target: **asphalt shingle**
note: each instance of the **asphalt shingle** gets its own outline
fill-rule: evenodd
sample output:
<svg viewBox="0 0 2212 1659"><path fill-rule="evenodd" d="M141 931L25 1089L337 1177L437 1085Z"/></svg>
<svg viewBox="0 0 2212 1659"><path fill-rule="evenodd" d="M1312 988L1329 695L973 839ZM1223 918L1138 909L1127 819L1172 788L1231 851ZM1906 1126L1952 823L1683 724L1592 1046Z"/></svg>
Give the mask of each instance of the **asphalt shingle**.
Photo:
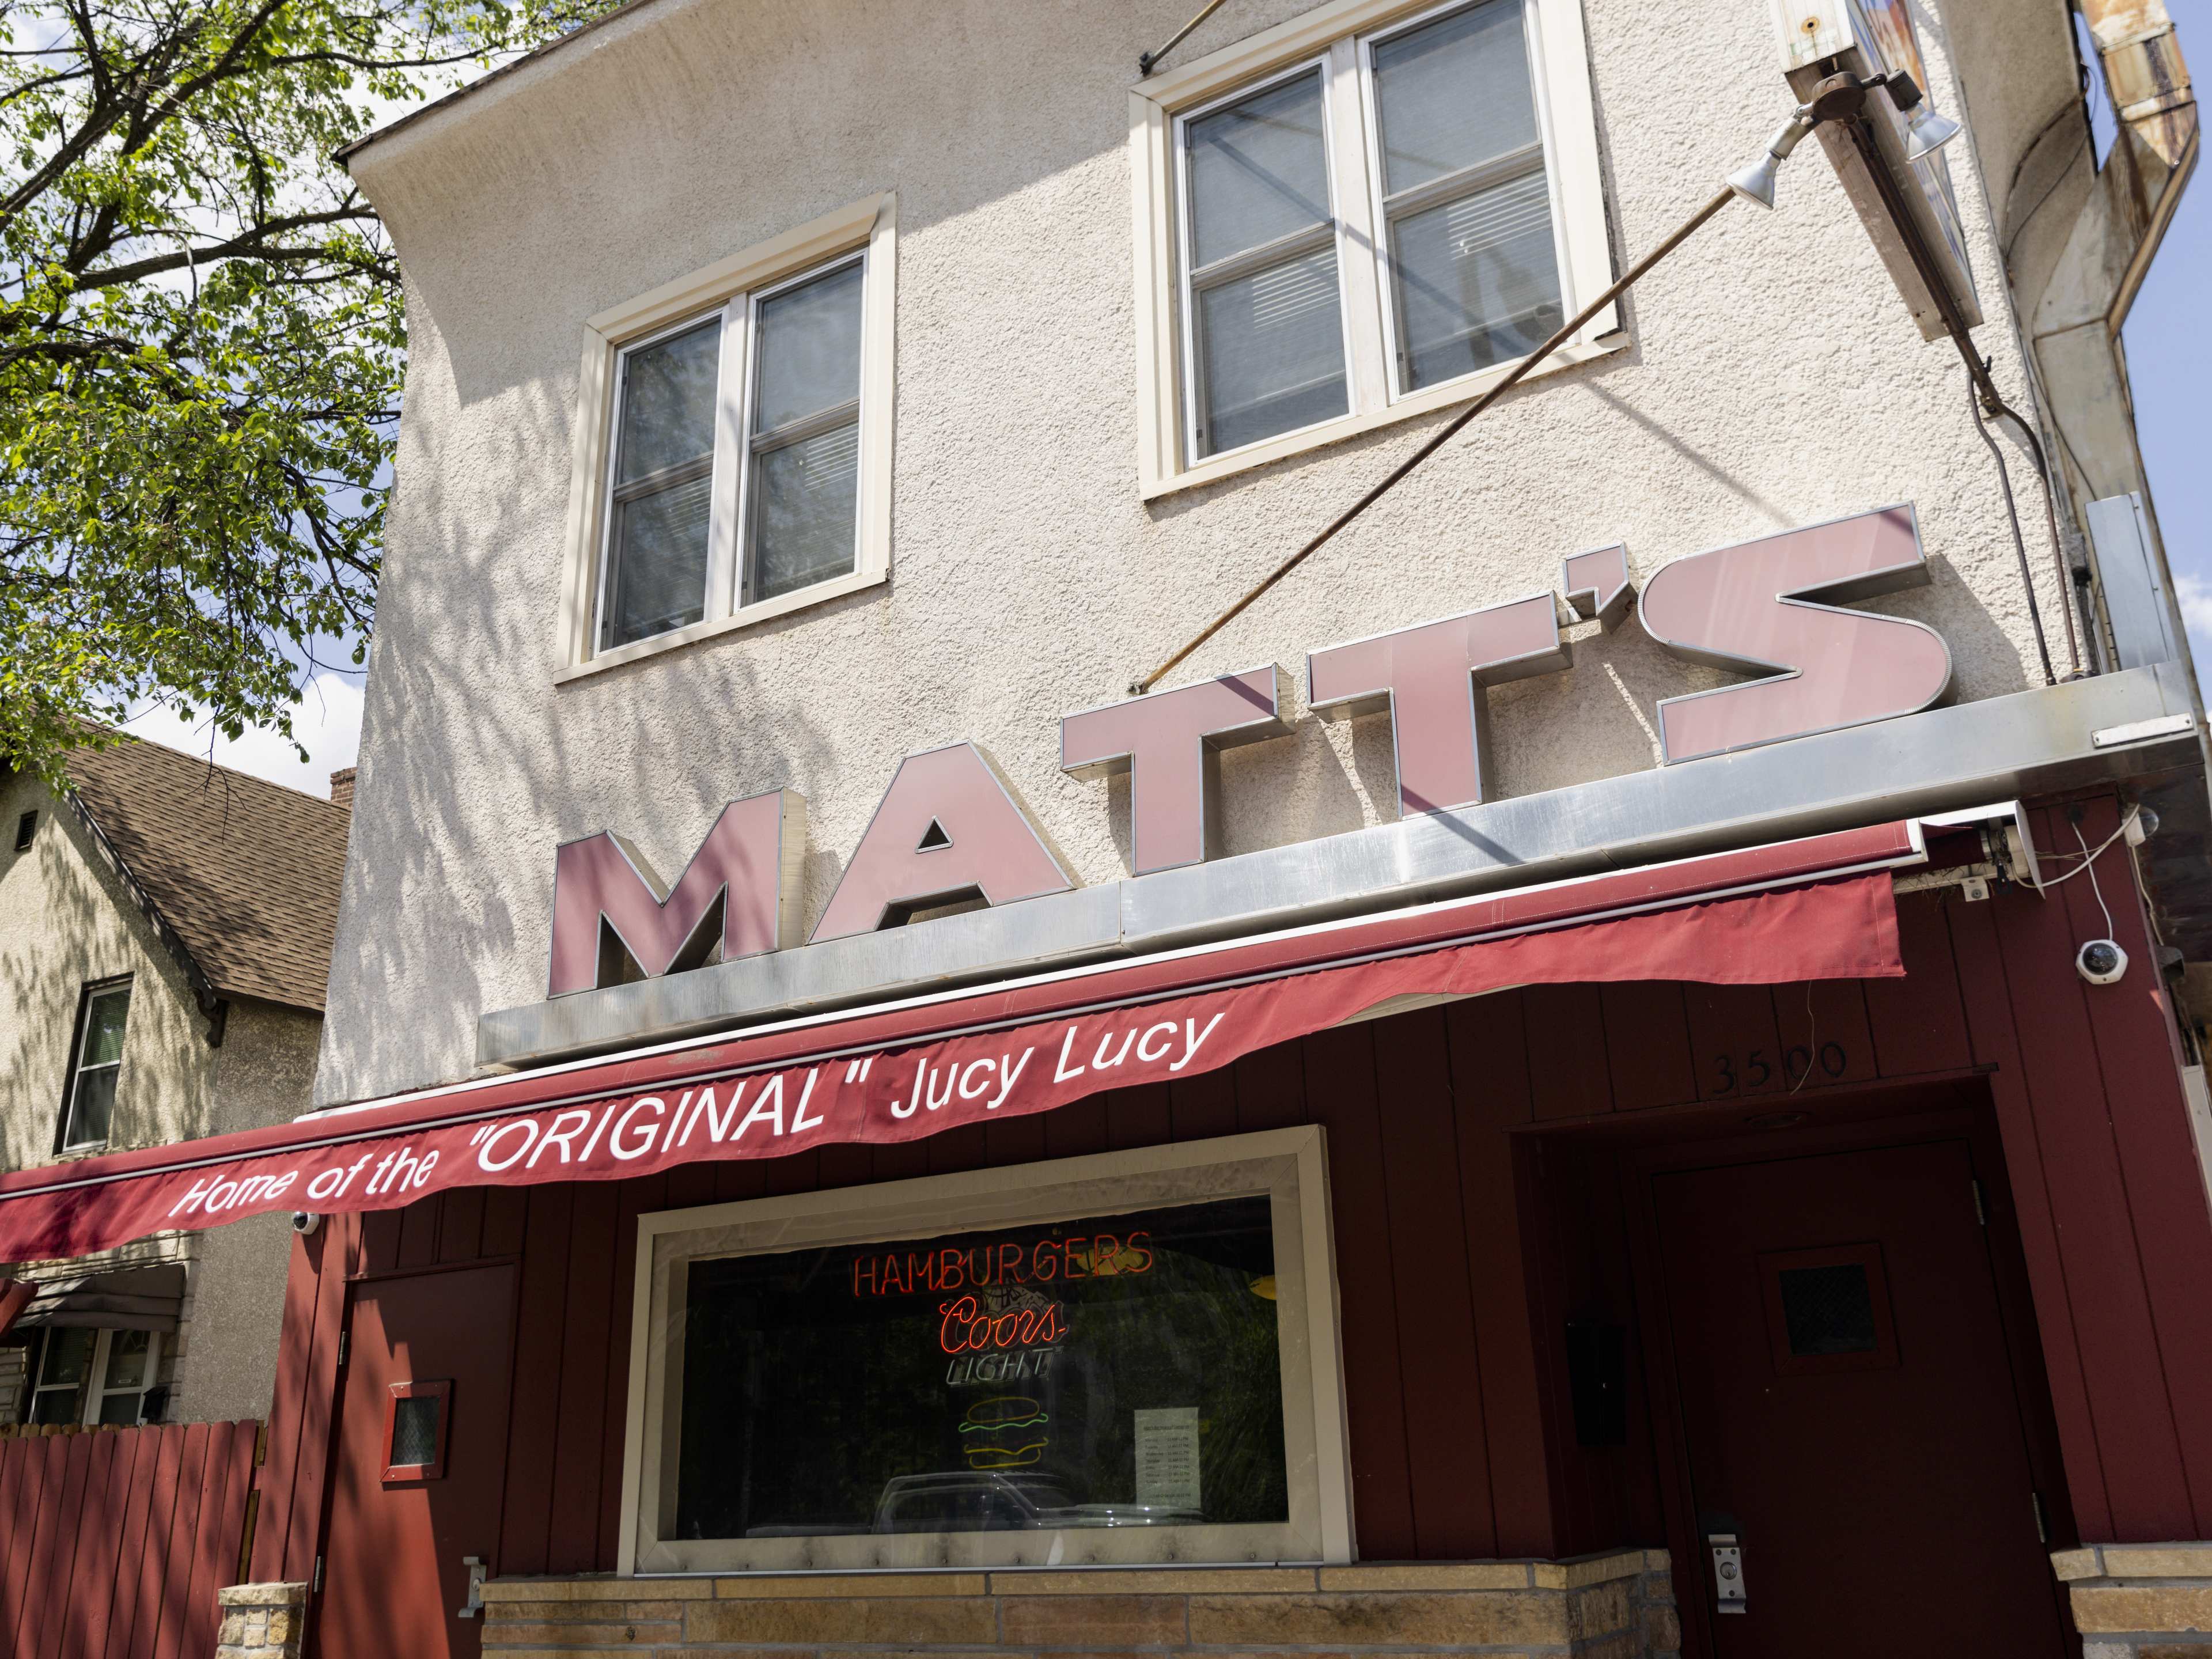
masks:
<svg viewBox="0 0 2212 1659"><path fill-rule="evenodd" d="M106 749L81 750L69 759L77 799L218 992L319 1012L324 1006L350 816L340 805L150 743L128 739Z"/></svg>

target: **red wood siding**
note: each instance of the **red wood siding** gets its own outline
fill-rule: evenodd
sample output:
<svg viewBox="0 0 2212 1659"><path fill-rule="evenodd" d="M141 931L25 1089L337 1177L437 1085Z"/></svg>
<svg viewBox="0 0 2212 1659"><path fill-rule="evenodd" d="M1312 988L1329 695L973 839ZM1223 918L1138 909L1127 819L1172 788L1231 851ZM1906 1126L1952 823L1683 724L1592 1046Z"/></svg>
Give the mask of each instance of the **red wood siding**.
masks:
<svg viewBox="0 0 2212 1659"><path fill-rule="evenodd" d="M2088 988L2072 972L2075 944L2105 931L2086 878L2042 899L2012 892L1980 905L1933 892L1899 902L1906 979L1759 988L1666 984L1534 988L1347 1027L1247 1057L1218 1073L1088 1099L1042 1117L890 1147L842 1147L782 1162L701 1165L642 1182L448 1194L404 1212L333 1219L296 1257L253 1577L304 1579L313 1567L343 1274L513 1256L522 1263L508 1471L497 1574L605 1571L614 1566L635 1218L643 1212L1316 1122L1328 1132L1358 1550L1369 1560L1558 1554L1662 1537L1652 1455L1632 1397L1631 1446L1580 1449L1566 1407L1562 1328L1569 1318L1604 1315L1635 1332L1617 1156L1602 1142L1550 1133L1698 1103L1790 1101L1922 1078L1990 1076L2075 1503L2085 1538L2203 1537L2212 1531L2212 1231L2185 1121L2172 1035L2137 896L2112 854L2098 868L2123 942L2138 965L2119 988ZM2106 800L2083 823L2093 845L2118 819ZM2046 814L2039 844L2071 845L2064 817ZM1557 1193L1595 1194L1561 1213Z"/></svg>
<svg viewBox="0 0 2212 1659"><path fill-rule="evenodd" d="M53 1434L32 1432L0 1437L0 1650L21 1659L195 1659L213 1652L217 1623L216 1589L237 1581L259 1423L240 1421Z"/></svg>

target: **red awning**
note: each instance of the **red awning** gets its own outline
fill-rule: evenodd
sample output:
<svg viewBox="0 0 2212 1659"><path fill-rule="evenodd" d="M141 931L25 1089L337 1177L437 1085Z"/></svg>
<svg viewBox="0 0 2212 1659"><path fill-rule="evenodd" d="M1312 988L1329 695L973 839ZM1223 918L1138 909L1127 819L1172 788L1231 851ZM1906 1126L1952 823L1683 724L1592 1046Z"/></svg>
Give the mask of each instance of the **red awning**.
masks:
<svg viewBox="0 0 2212 1659"><path fill-rule="evenodd" d="M1098 1091L1208 1072L1255 1050L1334 1025L1402 996L1463 996L1533 983L1649 981L1777 983L1901 975L1889 869L1923 858L1917 823L1896 823L1191 950L441 1089L265 1128L0 1176L0 1262L79 1255L160 1231L216 1225L273 1211L331 1212L396 1208L451 1187L629 1178L698 1160L776 1158L834 1143L910 1141L956 1126L1044 1111Z"/></svg>

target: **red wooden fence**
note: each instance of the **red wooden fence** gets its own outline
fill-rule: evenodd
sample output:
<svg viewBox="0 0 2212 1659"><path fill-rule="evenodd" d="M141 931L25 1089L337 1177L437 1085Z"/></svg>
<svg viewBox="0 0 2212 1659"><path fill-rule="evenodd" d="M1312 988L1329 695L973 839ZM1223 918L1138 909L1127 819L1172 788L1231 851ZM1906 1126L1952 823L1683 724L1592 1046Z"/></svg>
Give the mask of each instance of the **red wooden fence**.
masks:
<svg viewBox="0 0 2212 1659"><path fill-rule="evenodd" d="M239 1581L261 1425L251 1420L68 1431L0 1431L0 1653L11 1659L206 1659L216 1649L216 1589Z"/></svg>

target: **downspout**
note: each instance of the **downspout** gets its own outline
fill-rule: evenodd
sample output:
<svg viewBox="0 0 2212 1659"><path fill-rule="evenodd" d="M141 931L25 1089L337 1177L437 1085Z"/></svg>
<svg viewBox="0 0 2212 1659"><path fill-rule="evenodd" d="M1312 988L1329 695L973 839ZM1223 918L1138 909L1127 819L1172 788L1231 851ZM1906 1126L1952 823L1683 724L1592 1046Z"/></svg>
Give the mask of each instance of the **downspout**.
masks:
<svg viewBox="0 0 2212 1659"><path fill-rule="evenodd" d="M2136 244L2118 283L2105 318L2109 335L2117 337L2175 211L2197 159L2201 135L2191 83L2163 0L2081 0L2081 11L2096 41L2122 136L2106 167L2125 150L2132 214L2140 228Z"/></svg>

